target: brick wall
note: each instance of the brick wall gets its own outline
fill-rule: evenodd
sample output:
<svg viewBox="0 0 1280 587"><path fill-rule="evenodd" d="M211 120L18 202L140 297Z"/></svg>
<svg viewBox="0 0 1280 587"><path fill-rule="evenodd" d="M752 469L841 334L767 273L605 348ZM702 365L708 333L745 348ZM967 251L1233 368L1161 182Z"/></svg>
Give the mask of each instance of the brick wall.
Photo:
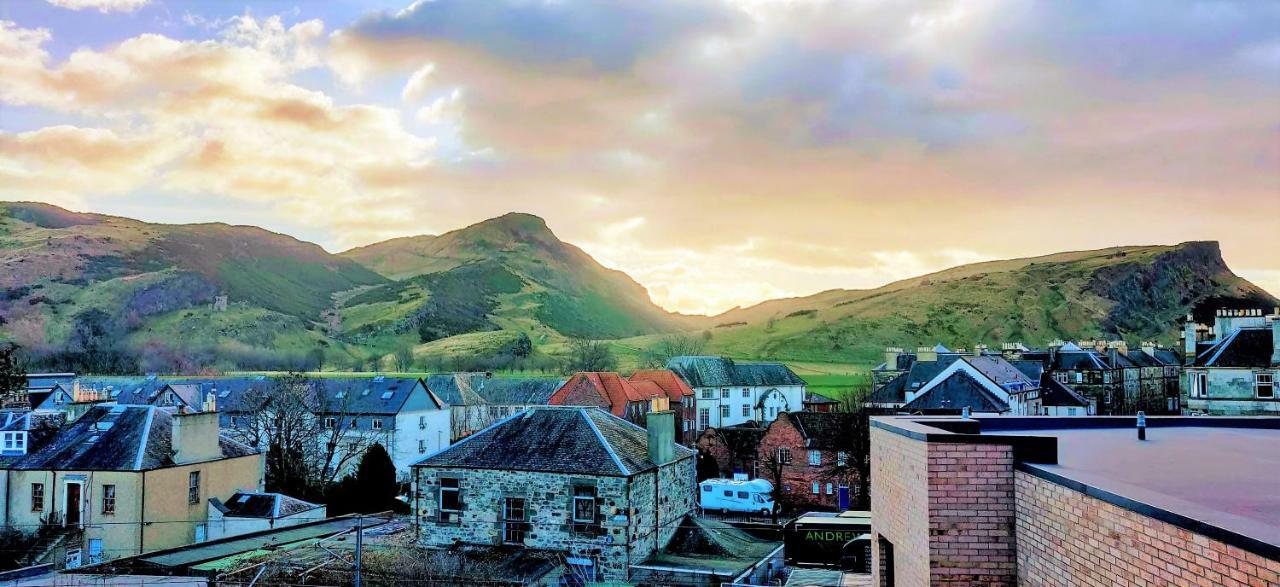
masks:
<svg viewBox="0 0 1280 587"><path fill-rule="evenodd" d="M1014 585L1017 571L1013 495L1014 488L1012 447L1006 445L929 443L873 427L871 457L873 540L873 557L882 558L880 537L893 544L893 576L898 585ZM886 571L874 569L874 582L879 585Z"/></svg>
<svg viewBox="0 0 1280 587"><path fill-rule="evenodd" d="M873 585L883 585L885 573L883 566L888 564L879 540L882 538L893 544L892 571L896 584L911 586L929 584L928 467L927 443L873 427L871 431L871 505L873 529L873 557L882 563L873 569Z"/></svg>
<svg viewBox="0 0 1280 587"><path fill-rule="evenodd" d="M805 440L791 420L790 414L783 413L767 430L760 443L757 462L761 463L758 473L779 488L779 494L783 496L783 502L793 508L837 509L838 503L838 487L843 484L849 487L851 492L856 490L858 486L850 476L837 477L831 474L837 459L837 451L819 450L820 460L818 465L810 464L809 449L805 448ZM781 479L773 479L774 473L765 465L781 446L790 450L791 461L781 467ZM818 494L813 493L813 482L818 482ZM827 484L831 484L831 494L827 493ZM850 493L850 501L857 497Z"/></svg>
<svg viewBox="0 0 1280 587"><path fill-rule="evenodd" d="M1271 560L1175 526L1111 504L1024 472L1016 472L1016 495L1018 559L1018 578L1021 583L1032 586L1067 585L1108 586L1121 584L1140 585L1217 586L1235 587L1280 585L1280 561Z"/></svg>

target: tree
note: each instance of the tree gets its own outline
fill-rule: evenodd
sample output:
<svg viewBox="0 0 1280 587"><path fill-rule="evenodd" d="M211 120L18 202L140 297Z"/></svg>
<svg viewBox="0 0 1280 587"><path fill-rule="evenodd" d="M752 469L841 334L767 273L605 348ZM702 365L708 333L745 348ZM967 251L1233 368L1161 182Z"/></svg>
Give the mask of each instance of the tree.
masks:
<svg viewBox="0 0 1280 587"><path fill-rule="evenodd" d="M395 349L392 356L395 369L399 372L408 372L413 366L414 355L412 347L407 345L403 345Z"/></svg>
<svg viewBox="0 0 1280 587"><path fill-rule="evenodd" d="M277 379L270 385L253 389L244 395L244 412L233 415L230 432L244 443L266 450L265 482L268 490L316 500L367 448L384 439L384 433L369 426L353 427L352 422L358 420L368 422L369 416L354 409L353 400L361 390L357 388L330 389L297 372Z"/></svg>
<svg viewBox="0 0 1280 587"><path fill-rule="evenodd" d="M395 466L390 456L381 443L374 443L364 452L354 474L347 476L340 482L331 487L328 502L330 515L341 515L347 513L376 513L403 509L403 503L396 499L399 488Z"/></svg>
<svg viewBox="0 0 1280 587"><path fill-rule="evenodd" d="M616 368L616 359L611 350L608 342L578 337L570 340L565 362L566 372L593 372L610 371Z"/></svg>
<svg viewBox="0 0 1280 587"><path fill-rule="evenodd" d="M672 334L663 337L656 343L642 352L642 364L648 368L664 368L672 358L682 356L699 355L704 354L709 337L689 334Z"/></svg>
<svg viewBox="0 0 1280 587"><path fill-rule="evenodd" d="M12 343L0 344L0 401L7 405L12 401L19 398L25 400L25 394L27 386L27 378L25 370L19 356L20 347Z"/></svg>
<svg viewBox="0 0 1280 587"><path fill-rule="evenodd" d="M510 349L510 354L514 357L521 359L526 358L531 354L533 349L531 340L526 333L520 332L517 338L512 343Z"/></svg>
<svg viewBox="0 0 1280 587"><path fill-rule="evenodd" d="M824 476L845 481L850 489L850 508L860 510L867 510L870 506L870 425L869 420L870 412L864 400L870 391L870 382L865 380L846 390L841 396L838 410L848 418L848 422L838 427L838 435L834 442L838 451L845 453L846 457L842 463L838 458L825 467Z"/></svg>

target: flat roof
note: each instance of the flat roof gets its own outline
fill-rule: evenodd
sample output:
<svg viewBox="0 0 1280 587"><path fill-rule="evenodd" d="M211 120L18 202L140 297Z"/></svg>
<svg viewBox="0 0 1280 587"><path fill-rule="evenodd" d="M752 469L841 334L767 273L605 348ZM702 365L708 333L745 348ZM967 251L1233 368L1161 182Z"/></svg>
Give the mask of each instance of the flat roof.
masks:
<svg viewBox="0 0 1280 587"><path fill-rule="evenodd" d="M1148 428L1146 441L1138 441L1135 428L1054 428L1022 431L1002 429L999 434L1016 435L1055 436L1058 440L1058 464L1024 463L1023 468L1037 469L1139 502L1175 513L1275 545L1280 545L1280 429L1223 427L1186 425Z"/></svg>

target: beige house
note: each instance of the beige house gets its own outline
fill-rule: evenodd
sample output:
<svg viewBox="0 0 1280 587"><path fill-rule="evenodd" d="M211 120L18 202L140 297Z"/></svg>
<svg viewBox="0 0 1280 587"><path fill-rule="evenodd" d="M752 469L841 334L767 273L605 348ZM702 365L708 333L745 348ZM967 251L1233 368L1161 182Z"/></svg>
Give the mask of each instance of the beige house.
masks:
<svg viewBox="0 0 1280 587"><path fill-rule="evenodd" d="M54 431L28 431L0 460L0 518L5 526L28 532L42 531L50 538L40 553L32 553L33 562L44 561L73 566L206 540L209 497L228 498L239 490L261 490L264 461L262 453L220 435L217 412L179 414L152 406L96 405L74 422Z"/></svg>

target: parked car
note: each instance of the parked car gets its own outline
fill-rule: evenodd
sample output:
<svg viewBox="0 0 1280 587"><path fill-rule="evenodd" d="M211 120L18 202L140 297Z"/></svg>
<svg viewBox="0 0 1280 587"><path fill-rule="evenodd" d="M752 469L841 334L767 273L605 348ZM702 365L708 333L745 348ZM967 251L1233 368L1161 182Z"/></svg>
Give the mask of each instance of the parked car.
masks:
<svg viewBox="0 0 1280 587"><path fill-rule="evenodd" d="M758 513L767 516L774 510L774 502L771 495L774 488L769 481L762 479L749 480L707 479L700 483L699 503L703 511Z"/></svg>

